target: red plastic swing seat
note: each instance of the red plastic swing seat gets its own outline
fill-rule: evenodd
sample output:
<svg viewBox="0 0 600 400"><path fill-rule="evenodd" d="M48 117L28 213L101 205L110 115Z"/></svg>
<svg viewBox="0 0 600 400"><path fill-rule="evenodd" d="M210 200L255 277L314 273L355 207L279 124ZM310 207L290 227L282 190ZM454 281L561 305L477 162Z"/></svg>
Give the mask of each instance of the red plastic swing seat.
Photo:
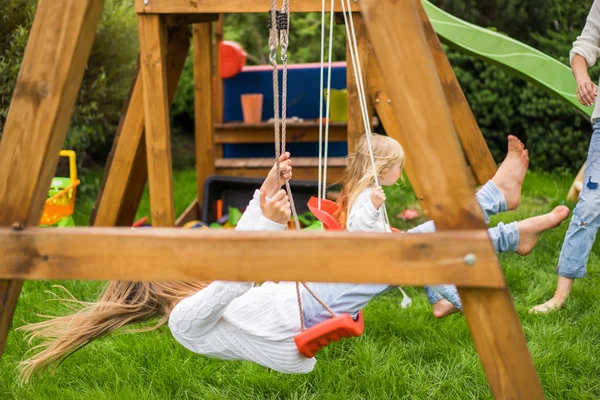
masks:
<svg viewBox="0 0 600 400"><path fill-rule="evenodd" d="M343 314L335 316L308 329L297 335L294 339L299 352L307 358L312 358L324 347L335 341L339 341L343 338L356 337L361 335L364 331L364 319L362 309L355 320L348 314Z"/></svg>
<svg viewBox="0 0 600 400"><path fill-rule="evenodd" d="M318 202L319 198L311 197L307 204L310 211L318 220L322 222L326 230L338 231L342 231L343 229L333 215L339 208L337 204L329 200L325 199L321 199L321 207L319 210Z"/></svg>
<svg viewBox="0 0 600 400"><path fill-rule="evenodd" d="M322 222L326 230L336 231L340 231L344 230L339 223L333 216L337 211L339 207L336 203L326 199L321 199L321 207L319 210L318 203L318 198L311 197L307 204L310 211L318 220ZM395 233L401 232L396 228L390 227L391 231Z"/></svg>

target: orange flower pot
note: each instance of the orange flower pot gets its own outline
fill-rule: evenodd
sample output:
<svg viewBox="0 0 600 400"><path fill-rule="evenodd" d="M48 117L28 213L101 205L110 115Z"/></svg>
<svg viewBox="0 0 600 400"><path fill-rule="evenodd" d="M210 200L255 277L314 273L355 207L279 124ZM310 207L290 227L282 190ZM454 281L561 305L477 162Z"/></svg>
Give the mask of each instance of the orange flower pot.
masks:
<svg viewBox="0 0 600 400"><path fill-rule="evenodd" d="M241 99L244 122L248 124L256 124L261 122L262 118L263 94L242 94Z"/></svg>

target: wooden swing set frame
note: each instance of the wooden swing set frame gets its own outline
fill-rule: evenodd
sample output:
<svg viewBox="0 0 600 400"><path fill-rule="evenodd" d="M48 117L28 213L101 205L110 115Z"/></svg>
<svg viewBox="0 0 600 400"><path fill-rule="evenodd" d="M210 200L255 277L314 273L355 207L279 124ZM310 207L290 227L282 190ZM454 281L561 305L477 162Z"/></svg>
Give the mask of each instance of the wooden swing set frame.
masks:
<svg viewBox="0 0 600 400"><path fill-rule="evenodd" d="M64 139L103 7L103 0L39 0L0 144L0 355L4 349L23 279L111 280L217 280L260 281L271 280L384 283L403 285L456 283L464 306L464 313L494 397L501 399L542 399L543 393L524 335L474 193L474 183L485 183L497 169L462 91L419 0L355 0L352 6L363 77L368 95L388 135L398 139L407 151L407 174L429 218L435 220L438 232L431 234L391 235L333 232L254 233L175 229L169 110L190 44L188 24L192 24L196 95L196 141L199 197L203 178L214 166L213 148L214 104L212 100L213 22L225 13L267 13L271 6L269 0L136 0L141 58L117 134L119 140L110 157L110 167L95 216L94 227L58 230L37 228L46 196ZM348 62L348 143L351 152L363 131L353 67ZM146 180L149 184L153 229L135 230L118 226L131 226ZM321 12L321 0L290 1L291 12ZM274 239L287 251L286 264L280 264L280 255L271 252Z"/></svg>

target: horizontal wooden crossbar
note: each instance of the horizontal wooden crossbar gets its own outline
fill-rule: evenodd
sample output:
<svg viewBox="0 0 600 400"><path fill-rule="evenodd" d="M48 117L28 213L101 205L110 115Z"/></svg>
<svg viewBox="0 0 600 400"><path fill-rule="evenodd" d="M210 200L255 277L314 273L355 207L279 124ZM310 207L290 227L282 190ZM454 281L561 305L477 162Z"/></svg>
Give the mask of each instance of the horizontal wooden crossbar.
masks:
<svg viewBox="0 0 600 400"><path fill-rule="evenodd" d="M505 283L486 231L464 231L424 234L405 234L309 232L244 232L209 230L188 230L173 228L76 228L63 230L34 228L19 232L4 227L0 232L0 279L43 279L112 280L184 280L293 281L297 280L333 282L382 283L416 285L452 283L463 286L504 288ZM465 257L471 253L477 261L471 267L465 263Z"/></svg>
<svg viewBox="0 0 600 400"><path fill-rule="evenodd" d="M180 13L256 13L269 12L271 5L271 0L136 0L136 13L143 13L175 14ZM290 12L321 12L322 6L322 0L302 0L300 1L290 1ZM335 11L340 12L342 11L340 2L335 2ZM351 2L352 10L358 12L359 10L358 6L355 2ZM330 11L330 2L326 1L325 7L326 11ZM281 9L281 1L277 1L278 9Z"/></svg>

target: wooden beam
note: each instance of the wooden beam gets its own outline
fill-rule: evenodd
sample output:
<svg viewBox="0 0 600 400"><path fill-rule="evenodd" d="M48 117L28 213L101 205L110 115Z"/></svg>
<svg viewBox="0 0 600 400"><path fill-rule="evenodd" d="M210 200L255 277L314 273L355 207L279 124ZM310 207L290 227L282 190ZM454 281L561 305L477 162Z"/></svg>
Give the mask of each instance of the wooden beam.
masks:
<svg viewBox="0 0 600 400"><path fill-rule="evenodd" d="M219 124L215 125L215 144L222 144L253 143L273 143L273 123L266 122L262 122L258 124L248 124L240 122L231 122L233 123ZM306 121L302 122L288 122L287 127L287 142L318 142L319 138L318 121ZM331 122L329 128L329 138L330 142L343 142L348 139L347 130L347 123Z"/></svg>
<svg viewBox="0 0 600 400"><path fill-rule="evenodd" d="M478 184L483 185L494 176L497 170L497 166L487 145L471 109L438 38L420 1L418 1L417 6L425 34L442 86L452 116L452 120L468 162L475 175Z"/></svg>
<svg viewBox="0 0 600 400"><path fill-rule="evenodd" d="M16 223L25 226L35 226L39 224L48 190L57 165L60 151L65 139L69 123L91 49L102 10L103 0L65 0L60 2L45 1L38 4L8 113L0 145L0 226L9 226ZM0 356L3 351L21 288L22 281L0 281Z"/></svg>
<svg viewBox="0 0 600 400"><path fill-rule="evenodd" d="M141 59L141 65L145 122L146 151L148 164L148 174L152 222L153 226L162 227L173 226L175 222L170 128L169 111L169 104L167 92L167 75L166 56L167 34L165 24L160 15L138 15L138 24Z"/></svg>
<svg viewBox="0 0 600 400"><path fill-rule="evenodd" d="M200 212L199 214L200 206L197 198L192 201L192 202L180 216L176 221L175 226L180 227L184 226L188 222L196 220L200 220Z"/></svg>
<svg viewBox="0 0 600 400"><path fill-rule="evenodd" d="M400 133L400 128L396 118L395 112L391 105L391 99L388 95L385 89L385 83L380 66L374 54L369 55L368 70L368 86L366 90L371 103L374 104L378 116L386 132L389 136L396 137L403 146L405 145L402 135ZM420 155L406 151L405 154L405 170L412 187L423 209L425 215L429 216L429 210L434 204L432 197L424 195L424 190L422 187L422 182L423 176L417 172L415 165L418 163L413 158Z"/></svg>
<svg viewBox="0 0 600 400"><path fill-rule="evenodd" d="M256 177L260 177L264 178L272 167L274 162L273 158L231 158L227 159L217 159L215 163L217 174L221 174L231 176ZM293 179L300 180L318 180L318 158L304 157L297 157L293 159ZM342 157L328 157L328 182L331 184L341 183L346 165L346 159Z"/></svg>
<svg viewBox="0 0 600 400"><path fill-rule="evenodd" d="M348 153L355 153L359 140L365 133L365 126L363 121L362 110L358 93L356 81L356 73L350 51L350 43L346 39L346 53L347 67L346 71L347 89L348 120L347 129ZM358 51L357 55L361 70L364 90L367 91L368 83L368 64L370 49L367 33L361 14L356 12L352 17ZM367 101L369 124L373 114L373 106Z"/></svg>
<svg viewBox="0 0 600 400"><path fill-rule="evenodd" d="M224 21L225 15L220 15L220 18L214 24L213 28L214 32L213 39L213 56L214 58L213 73L214 84L213 89L214 90L213 97L213 110L214 114L213 119L214 123L219 124L223 124L224 120L224 97L223 80L221 76L221 60L220 45L223 40L224 28ZM214 158L223 158L224 146L215 142L214 148Z"/></svg>
<svg viewBox="0 0 600 400"><path fill-rule="evenodd" d="M461 148L452 124L452 120L422 28L420 19L412 0L391 3L379 1L376 6L372 0L361 0L361 5L373 50L381 68L391 107L395 113L399 130L386 133L400 141L416 162L413 166L418 172L423 195L433 200L431 214L438 228L466 229L485 228L481 207L476 202L473 188L469 183L465 161L461 154ZM397 16L402 15L396 22L392 21L382 11L387 10ZM396 27L403 26L402 33ZM408 24L405 31L404 22Z"/></svg>
<svg viewBox="0 0 600 400"><path fill-rule="evenodd" d="M0 278L123 280L189 280L294 281L353 282L421 285L453 282L468 286L501 287L505 284L500 270L491 275L477 266L493 259L494 255L488 253L489 239L486 232L462 231L428 234L401 234L395 235L372 233L322 232L239 232L223 230L193 230L157 228L151 229L107 228L78 228L50 231L39 227L18 232L9 228L0 229ZM286 251L286 263L281 263L281 255L272 251L274 240ZM466 265L463 258L468 254L473 254L479 261L473 266ZM364 268L376 259L378 268Z"/></svg>
<svg viewBox="0 0 600 400"><path fill-rule="evenodd" d="M214 133L214 127L212 63L212 29L211 24L193 24L194 73L194 98L196 166L197 198L202 201L204 193L204 183L208 177L215 174Z"/></svg>
<svg viewBox="0 0 600 400"><path fill-rule="evenodd" d="M165 16L167 26L191 25L193 24L213 22L218 20L220 14L171 14Z"/></svg>
<svg viewBox="0 0 600 400"><path fill-rule="evenodd" d="M419 156L414 158L414 167L421 178L423 194L432 198L433 206L429 211L439 230L462 229L484 229L484 223L464 166L460 146L453 128L452 119L426 38L418 11L413 1L396 1L361 0L359 4L368 29L370 40L380 64L386 67L381 69L400 129L398 135L404 138L406 151ZM459 285L459 292L464 306L465 314L492 391L496 398L515 398L542 399L543 393L523 333L518 324L518 318L507 289L488 290L464 288ZM488 258L481 267L490 274L499 269L496 259ZM493 251L488 247L488 255Z"/></svg>
<svg viewBox="0 0 600 400"><path fill-rule="evenodd" d="M144 116L142 82L139 78L139 64L136 69L130 93L125 103L121 119L106 166L103 180L90 221L90 225L101 226L132 226L147 179L147 166L146 149L144 133ZM189 33L186 27L178 27L170 30L167 52L169 103L173 101L176 89L189 49Z"/></svg>
<svg viewBox="0 0 600 400"><path fill-rule="evenodd" d="M267 13L271 7L271 0L203 0L199 1L181 0L136 0L136 12L139 14L143 13L152 14L208 13L217 13L221 14L232 13ZM322 12L322 4L321 0L303 0L301 1L290 1L290 12L294 13L299 12L305 13L310 12ZM334 7L334 11L342 12L341 5L337 1ZM353 11L358 11L358 5L353 1L351 5ZM325 7L326 11L330 11L330 3L326 2Z"/></svg>
<svg viewBox="0 0 600 400"><path fill-rule="evenodd" d="M367 94L372 104L374 104L378 117L383 125L386 132L392 136L396 136L400 129L393 109L391 105L391 99L388 95L385 88L385 84L380 66L374 54L369 55L368 72L368 83ZM421 187L422 184L413 167L415 154L406 151L405 156L405 170L412 187L426 215L428 214L428 210L433 206L430 196L424 196L424 191ZM467 167L470 186L474 186L477 180L471 168ZM404 146L402 137L397 137Z"/></svg>

